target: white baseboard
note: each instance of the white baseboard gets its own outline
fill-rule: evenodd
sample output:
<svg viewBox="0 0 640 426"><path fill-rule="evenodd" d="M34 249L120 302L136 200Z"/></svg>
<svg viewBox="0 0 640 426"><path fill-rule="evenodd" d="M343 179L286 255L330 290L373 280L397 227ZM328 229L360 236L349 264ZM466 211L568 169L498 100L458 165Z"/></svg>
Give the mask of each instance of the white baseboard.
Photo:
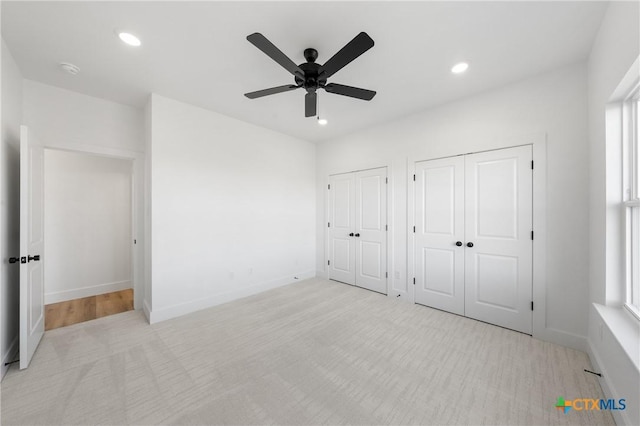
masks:
<svg viewBox="0 0 640 426"><path fill-rule="evenodd" d="M612 383L608 380L609 374L605 366L590 340L587 343L587 352L592 365L596 372L600 372L602 376L600 376L598 380L606 399L612 399L616 401L620 399L619 395ZM617 425L629 425L631 424L625 411L615 410L611 410L611 412Z"/></svg>
<svg viewBox="0 0 640 426"><path fill-rule="evenodd" d="M275 288L305 280L316 276L316 271L308 271L303 273L293 274L229 292L220 294L179 304L158 309L153 309L149 311L149 320L150 324L154 324L166 320L232 301L238 299L260 293Z"/></svg>
<svg viewBox="0 0 640 426"><path fill-rule="evenodd" d="M538 333L534 329L533 337L538 339L574 349L584 352L587 352L587 337L578 335L568 332L551 328L546 328Z"/></svg>
<svg viewBox="0 0 640 426"><path fill-rule="evenodd" d="M12 361L17 357L19 350L19 337L17 334L9 346L8 350L3 354L1 362L0 371L0 381L3 379L9 368L9 366L5 364Z"/></svg>
<svg viewBox="0 0 640 426"><path fill-rule="evenodd" d="M147 301L148 300L144 300L142 304L143 304L143 312L146 318L148 323L151 323L150 319L151 317L151 309Z"/></svg>
<svg viewBox="0 0 640 426"><path fill-rule="evenodd" d="M132 283L129 279L125 281L122 281L74 289L56 292L45 293L44 298L45 305L48 304L55 303L86 297L94 296L98 295L132 288Z"/></svg>

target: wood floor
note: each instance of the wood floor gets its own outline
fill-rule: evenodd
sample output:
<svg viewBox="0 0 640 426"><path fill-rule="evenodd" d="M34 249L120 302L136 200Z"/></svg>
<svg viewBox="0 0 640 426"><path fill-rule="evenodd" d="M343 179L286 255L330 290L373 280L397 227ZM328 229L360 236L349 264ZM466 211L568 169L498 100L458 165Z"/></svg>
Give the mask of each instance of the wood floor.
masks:
<svg viewBox="0 0 640 426"><path fill-rule="evenodd" d="M1 386L2 425L322 425L571 425L576 424L615 425L610 412L603 410L565 412L555 409L558 398L603 398L598 377L583 370L592 368L585 353L536 339L526 335L448 313L400 301L358 288L321 279L311 279L149 326L141 312L133 311L46 332L29 368L21 371L12 364ZM637 401L627 401L627 410L637 409Z"/></svg>
<svg viewBox="0 0 640 426"><path fill-rule="evenodd" d="M45 306L45 330L50 330L75 324L115 314L133 310L133 289L127 289L125 290L51 304Z"/></svg>

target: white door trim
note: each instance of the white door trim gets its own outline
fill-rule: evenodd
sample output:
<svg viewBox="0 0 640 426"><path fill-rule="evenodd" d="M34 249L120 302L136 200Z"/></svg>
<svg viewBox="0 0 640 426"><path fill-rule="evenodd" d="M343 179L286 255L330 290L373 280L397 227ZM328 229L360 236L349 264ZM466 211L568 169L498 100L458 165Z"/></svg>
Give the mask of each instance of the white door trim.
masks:
<svg viewBox="0 0 640 426"><path fill-rule="evenodd" d="M85 144L73 144L50 142L42 144L44 149L49 149L108 157L117 159L130 160L132 164L132 210L131 214L132 238L136 240L136 244L132 248L132 257L131 261L132 271L132 286L134 290L134 309L138 310L143 308L143 302L147 296L144 292L144 244L145 240L144 203L144 172L145 154L141 152L122 149L102 147Z"/></svg>
<svg viewBox="0 0 640 426"><path fill-rule="evenodd" d="M534 303L533 320L533 337L580 349L583 344L583 338L547 327L546 314L546 223L547 137L545 133L537 133L495 142L497 143L481 152L525 145L532 145L534 166L533 181L533 227L534 231L533 252L533 299ZM415 275L415 258L413 226L415 225L415 197L413 177L416 167L416 162L473 153L474 152L458 152L440 157L419 157L413 156L408 158L407 177L408 188L407 193L407 222L408 226L407 251L407 284L409 300L415 303L415 294L412 280Z"/></svg>

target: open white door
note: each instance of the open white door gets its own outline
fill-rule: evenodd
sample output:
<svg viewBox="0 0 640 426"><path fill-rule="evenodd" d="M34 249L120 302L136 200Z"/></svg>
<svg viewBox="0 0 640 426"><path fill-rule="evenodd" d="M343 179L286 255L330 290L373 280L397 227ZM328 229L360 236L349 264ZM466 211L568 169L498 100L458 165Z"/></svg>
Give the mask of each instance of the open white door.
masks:
<svg viewBox="0 0 640 426"><path fill-rule="evenodd" d="M43 199L44 193L43 182L44 160L44 150L42 146L36 146L26 126L21 126L20 143L20 263L20 369L27 368L44 333L44 297L43 262L42 255L44 246L43 221Z"/></svg>

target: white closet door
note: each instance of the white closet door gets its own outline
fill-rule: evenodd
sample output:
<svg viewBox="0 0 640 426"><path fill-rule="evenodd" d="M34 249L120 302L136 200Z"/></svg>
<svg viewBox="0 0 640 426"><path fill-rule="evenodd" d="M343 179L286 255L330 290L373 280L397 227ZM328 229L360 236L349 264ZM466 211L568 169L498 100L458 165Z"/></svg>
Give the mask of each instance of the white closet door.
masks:
<svg viewBox="0 0 640 426"><path fill-rule="evenodd" d="M465 235L466 239L465 254L465 312L466 316L530 334L532 330L531 302L532 298L532 174L531 165L532 153L530 145L469 155L465 157Z"/></svg>
<svg viewBox="0 0 640 426"><path fill-rule="evenodd" d="M387 294L387 273L386 248L387 242L386 233L387 220L386 215L387 211L386 168L380 168L355 173L356 192L356 211L355 234L354 239L356 243L356 285L374 291Z"/></svg>
<svg viewBox="0 0 640 426"><path fill-rule="evenodd" d="M353 236L356 228L355 200L356 182L354 173L330 176L329 205L329 278L349 284L355 284L356 271L355 267L356 251L356 242Z"/></svg>
<svg viewBox="0 0 640 426"><path fill-rule="evenodd" d="M415 203L415 251L416 255L415 272L415 302L461 315L464 315L464 192L464 156L420 162L416 164Z"/></svg>

